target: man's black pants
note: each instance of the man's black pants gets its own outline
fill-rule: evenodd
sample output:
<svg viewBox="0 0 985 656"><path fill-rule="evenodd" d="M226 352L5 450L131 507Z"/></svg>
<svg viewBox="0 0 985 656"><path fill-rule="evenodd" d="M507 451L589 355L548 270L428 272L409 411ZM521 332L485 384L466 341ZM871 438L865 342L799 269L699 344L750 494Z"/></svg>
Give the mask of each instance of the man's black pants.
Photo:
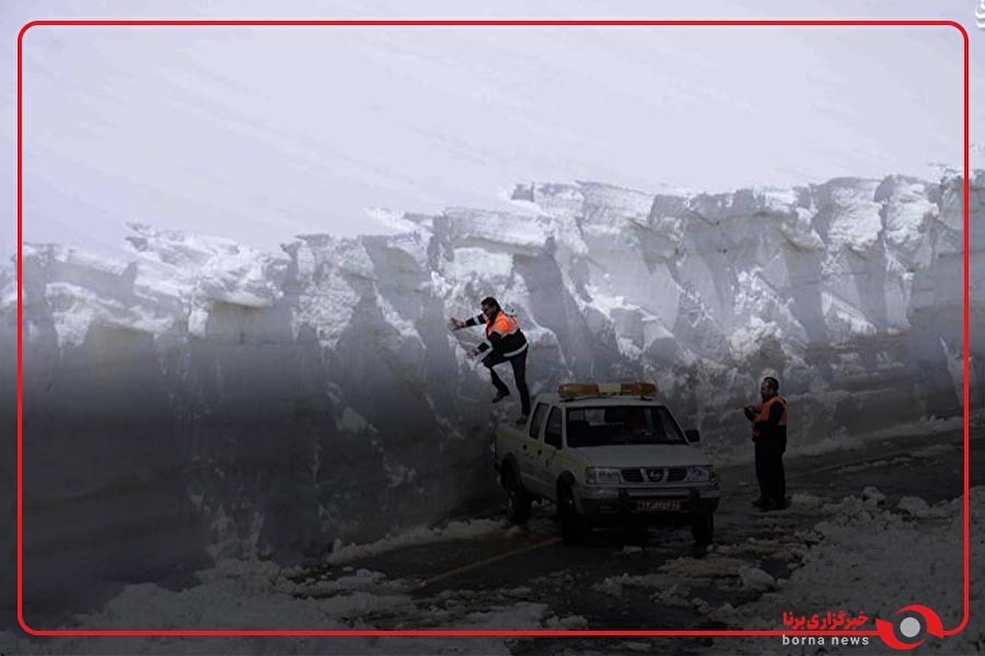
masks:
<svg viewBox="0 0 985 656"><path fill-rule="evenodd" d="M515 356L508 358L497 352L490 353L482 359L482 363L489 369L493 386L501 393L509 394L508 388L496 373L493 367L504 362L509 362L512 366L515 382L520 395L522 415L527 416L530 412L530 397L525 377L527 350Z"/></svg>
<svg viewBox="0 0 985 656"><path fill-rule="evenodd" d="M760 489L761 498L773 502L784 503L786 497L785 474L782 457L786 447L786 437L779 438L762 438L755 441L755 464L756 474Z"/></svg>

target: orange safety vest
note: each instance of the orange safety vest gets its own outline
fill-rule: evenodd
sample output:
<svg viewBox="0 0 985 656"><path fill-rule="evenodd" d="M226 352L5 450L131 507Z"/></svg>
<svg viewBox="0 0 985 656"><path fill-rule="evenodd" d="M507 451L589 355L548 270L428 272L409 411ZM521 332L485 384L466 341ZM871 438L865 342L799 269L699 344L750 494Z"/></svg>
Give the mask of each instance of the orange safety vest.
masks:
<svg viewBox="0 0 985 656"><path fill-rule="evenodd" d="M521 332L519 322L515 316L500 311L492 322L486 322L486 346L492 347L491 337L492 333L498 333L502 339L501 348L510 348L511 350L502 353L503 357L510 358L518 355L526 350L528 345Z"/></svg>
<svg viewBox="0 0 985 656"><path fill-rule="evenodd" d="M493 332L499 333L503 337L517 332L520 328L519 321L514 317L508 315L500 311L493 322L486 322L485 327L487 340Z"/></svg>
<svg viewBox="0 0 985 656"><path fill-rule="evenodd" d="M759 437L759 431L755 427L756 422L769 421L771 407L776 403L780 403L782 407L782 411L778 426L787 426L787 418L786 401L782 396L776 395L766 402L755 406L758 412L753 421L753 437Z"/></svg>

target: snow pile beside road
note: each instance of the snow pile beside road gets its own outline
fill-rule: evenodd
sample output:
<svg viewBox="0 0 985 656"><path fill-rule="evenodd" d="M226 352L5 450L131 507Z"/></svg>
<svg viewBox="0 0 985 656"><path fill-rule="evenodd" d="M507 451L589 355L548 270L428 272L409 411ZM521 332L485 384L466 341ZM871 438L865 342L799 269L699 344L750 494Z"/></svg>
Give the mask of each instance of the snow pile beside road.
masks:
<svg viewBox="0 0 985 656"><path fill-rule="evenodd" d="M409 595L396 591L403 587L399 581L382 581L366 573L346 578L346 589L297 583L289 579L290 572L268 562L221 561L208 570L196 572L201 584L177 592L151 583L129 585L96 612L80 615L60 628L121 629L181 630L195 627L219 629L345 630L377 628L364 619L376 613L398 612L414 605ZM95 654L118 653L141 654L322 654L327 652L353 654L377 654L381 652L405 654L462 654L463 650L506 655L510 653L501 639L470 639L466 642L444 638L388 638L346 637L296 638L247 637L195 638L160 637L152 638L100 637L31 639L18 632L0 632L0 645L6 653L29 654ZM470 615L459 628L474 628L479 624L492 628L515 627L540 627L548 609L542 605L520 604L513 608L501 608ZM578 622L566 617L565 623Z"/></svg>
<svg viewBox="0 0 985 656"><path fill-rule="evenodd" d="M461 347L479 342L479 332L448 334L447 317L473 315L483 296L494 294L516 307L531 344L528 374L534 394L573 379L655 379L683 425L702 429L702 448L721 461L748 453L748 429L739 409L754 396L763 373L778 373L789 401L792 449L849 448L863 432L960 413L962 180L951 176L935 183L892 175L882 180L844 178L793 189L745 189L722 194L649 193L596 183L534 184L513 194L526 213L455 208L436 215L394 214L399 233L343 239L325 235L299 235L275 257L229 241L132 225L134 257L128 262L99 261L68 247L27 245L24 260L25 550L29 600L71 606L103 581L156 581L227 557L270 558L285 566L323 555L337 542L358 542L441 521L499 498L488 441L500 414L489 414L490 385ZM971 232L971 322L985 324L985 235ZM16 281L10 269L0 271L0 349L16 349ZM972 398L983 399L985 344L974 334ZM972 223L982 218L985 170L972 178ZM0 384L14 389L13 370L6 368ZM15 411L9 401L1 410L11 426ZM3 459L4 472L14 478L11 459Z"/></svg>
<svg viewBox="0 0 985 656"><path fill-rule="evenodd" d="M731 627L747 629L783 629L783 612L809 616L844 610L854 616L863 610L868 617L892 620L897 610L911 604L926 605L939 615L945 628L957 627L963 615L963 511L961 499L929 506L925 501L909 498L896 511L880 507L879 496L870 491L868 500L850 497L824 508L830 516L815 525L812 532L803 536L809 548L804 551L802 562L779 591L767 593L754 602L735 608L709 609L710 617ZM939 641L931 637L921 650L948 653L978 653L985 638L981 625L972 622L964 633ZM971 530L970 547L973 554L985 549L985 488L977 487L971 490ZM761 639L752 641L715 641L737 653L789 653L780 649L771 652ZM971 612L985 600L985 582L971 571Z"/></svg>

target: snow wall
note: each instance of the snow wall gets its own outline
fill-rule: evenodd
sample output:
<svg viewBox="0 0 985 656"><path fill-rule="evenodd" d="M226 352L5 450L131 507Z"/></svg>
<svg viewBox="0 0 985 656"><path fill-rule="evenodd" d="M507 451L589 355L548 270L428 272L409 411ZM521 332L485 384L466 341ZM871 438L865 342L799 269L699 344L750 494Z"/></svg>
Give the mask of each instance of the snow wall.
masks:
<svg viewBox="0 0 985 656"><path fill-rule="evenodd" d="M761 376L776 374L790 405L790 444L801 445L961 412L963 179L951 175L936 183L895 176L881 180L841 179L789 190L749 189L719 195L651 194L594 183L517 185L515 214L452 208L439 215L388 214L398 234L342 239L324 235L299 236L274 257L224 239L174 233L133 224L133 261L114 262L57 245L24 245L24 591L30 610L56 612L112 594L120 582L148 580L184 585L182 577L220 556L273 558L286 563L325 553L336 541L353 542L483 508L499 498L492 466L491 436L495 423L518 412L517 395L491 410L488 375L465 355L463 345L479 343L480 332L449 334L447 318L474 316L481 298L492 294L515 305L530 343L528 374L534 394L570 380L654 380L683 425L702 430L702 448L720 461L749 454L748 426L738 409L756 397ZM12 266L0 273L0 347L8 357L2 375L4 427L15 427L16 275ZM971 326L985 325L985 235L971 230ZM985 336L972 330L972 405L982 406ZM985 170L972 179L971 225L982 226ZM5 481L15 480L12 439L0 464ZM13 563L13 535L5 531L4 547ZM13 500L8 496L5 526L13 527Z"/></svg>

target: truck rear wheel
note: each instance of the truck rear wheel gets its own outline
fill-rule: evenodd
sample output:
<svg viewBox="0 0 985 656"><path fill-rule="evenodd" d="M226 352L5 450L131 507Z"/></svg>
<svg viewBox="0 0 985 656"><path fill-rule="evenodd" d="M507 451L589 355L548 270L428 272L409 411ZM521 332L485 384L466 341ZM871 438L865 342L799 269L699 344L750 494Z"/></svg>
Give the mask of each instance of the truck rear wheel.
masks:
<svg viewBox="0 0 985 656"><path fill-rule="evenodd" d="M512 523L520 525L524 524L530 519L532 500L530 496L523 487L519 480L518 476L511 468L505 479L505 482L508 495L507 504L507 519Z"/></svg>

